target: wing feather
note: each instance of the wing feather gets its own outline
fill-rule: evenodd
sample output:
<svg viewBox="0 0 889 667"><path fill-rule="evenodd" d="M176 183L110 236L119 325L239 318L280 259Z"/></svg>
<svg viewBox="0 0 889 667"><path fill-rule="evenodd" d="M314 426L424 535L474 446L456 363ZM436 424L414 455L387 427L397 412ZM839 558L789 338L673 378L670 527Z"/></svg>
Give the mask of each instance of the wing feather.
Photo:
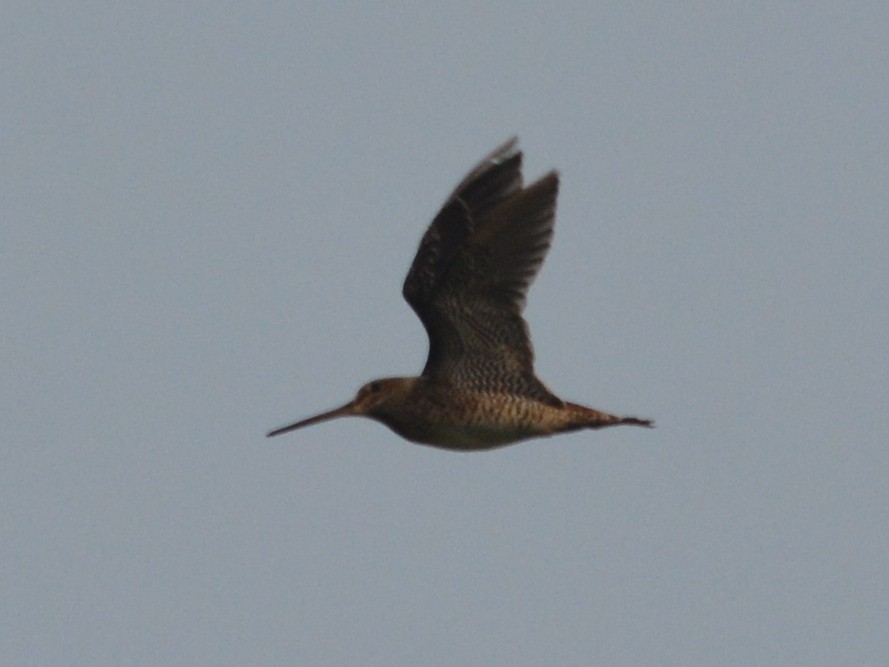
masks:
<svg viewBox="0 0 889 667"><path fill-rule="evenodd" d="M484 158L456 188L425 233L404 285L403 294L423 323L431 340L429 354L423 375L473 391L526 394L548 402L560 402L533 374L533 353L528 328L522 316L528 289L543 263L552 239L559 176L553 171L526 188L522 188L521 155L513 138Z"/></svg>

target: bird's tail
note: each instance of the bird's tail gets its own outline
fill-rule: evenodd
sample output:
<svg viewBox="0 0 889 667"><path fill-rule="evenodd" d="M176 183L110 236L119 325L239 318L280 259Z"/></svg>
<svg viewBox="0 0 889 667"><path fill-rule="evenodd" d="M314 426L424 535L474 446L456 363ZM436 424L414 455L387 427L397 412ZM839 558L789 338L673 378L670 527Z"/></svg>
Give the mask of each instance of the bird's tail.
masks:
<svg viewBox="0 0 889 667"><path fill-rule="evenodd" d="M566 403L566 407L573 413L571 422L564 428L559 430L570 431L585 429L596 429L621 425L632 425L650 428L654 428L654 421L631 416L619 416L603 412L574 403Z"/></svg>

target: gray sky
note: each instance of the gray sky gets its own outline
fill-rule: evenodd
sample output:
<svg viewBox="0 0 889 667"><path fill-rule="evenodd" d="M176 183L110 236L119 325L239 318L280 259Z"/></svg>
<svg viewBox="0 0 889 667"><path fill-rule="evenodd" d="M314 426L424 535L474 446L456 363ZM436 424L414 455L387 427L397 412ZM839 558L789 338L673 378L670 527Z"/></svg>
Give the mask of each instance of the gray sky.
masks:
<svg viewBox="0 0 889 667"><path fill-rule="evenodd" d="M889 6L882 2L734 3L420 3L98 2L6 2L0 23L2 142L0 269L3 443L0 470L0 663L7 665L678 665L884 665L889 658L889 122ZM657 428L583 432L479 454L457 454L409 444L373 421L343 420L266 441L266 430L341 403L369 378L419 372L427 339L399 291L422 232L448 192L478 159L513 133L520 136L529 180L555 167L563 174L555 241L527 308L541 378L566 399L657 420Z"/></svg>

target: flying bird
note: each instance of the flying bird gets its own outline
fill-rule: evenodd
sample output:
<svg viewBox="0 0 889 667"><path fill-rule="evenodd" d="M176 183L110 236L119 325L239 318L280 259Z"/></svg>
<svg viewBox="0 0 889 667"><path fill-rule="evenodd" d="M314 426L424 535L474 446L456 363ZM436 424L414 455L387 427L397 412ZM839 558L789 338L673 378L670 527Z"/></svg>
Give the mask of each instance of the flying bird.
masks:
<svg viewBox="0 0 889 667"><path fill-rule="evenodd" d="M339 417L364 416L382 423L407 440L450 450L482 450L558 433L620 425L653 426L651 420L618 416L559 399L535 376L529 329L522 315L529 286L539 271L552 242L559 177L554 170L525 188L521 172L522 156L514 137L485 157L454 190L424 234L403 286L403 296L425 326L429 340L428 358L420 376L386 378L369 382L345 405L269 432L270 437Z"/></svg>

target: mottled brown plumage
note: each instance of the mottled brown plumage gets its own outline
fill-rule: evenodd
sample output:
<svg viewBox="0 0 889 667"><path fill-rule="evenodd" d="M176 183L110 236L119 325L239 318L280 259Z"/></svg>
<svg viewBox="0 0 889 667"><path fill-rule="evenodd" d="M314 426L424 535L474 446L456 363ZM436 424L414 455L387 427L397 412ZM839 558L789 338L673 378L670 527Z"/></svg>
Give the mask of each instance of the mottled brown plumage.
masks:
<svg viewBox="0 0 889 667"><path fill-rule="evenodd" d="M269 437L340 416L366 416L381 422L408 440L449 449L467 450L491 448L534 437L575 430L624 424L651 426L651 421L630 417L619 417L558 399L534 374L532 345L523 313L527 291L543 262L552 241L559 176L553 171L527 187L523 187L521 171L522 154L513 138L484 158L454 190L424 235L404 284L403 294L424 325L429 337L429 354L421 377L380 379L362 387L355 399L342 407L270 432Z"/></svg>

